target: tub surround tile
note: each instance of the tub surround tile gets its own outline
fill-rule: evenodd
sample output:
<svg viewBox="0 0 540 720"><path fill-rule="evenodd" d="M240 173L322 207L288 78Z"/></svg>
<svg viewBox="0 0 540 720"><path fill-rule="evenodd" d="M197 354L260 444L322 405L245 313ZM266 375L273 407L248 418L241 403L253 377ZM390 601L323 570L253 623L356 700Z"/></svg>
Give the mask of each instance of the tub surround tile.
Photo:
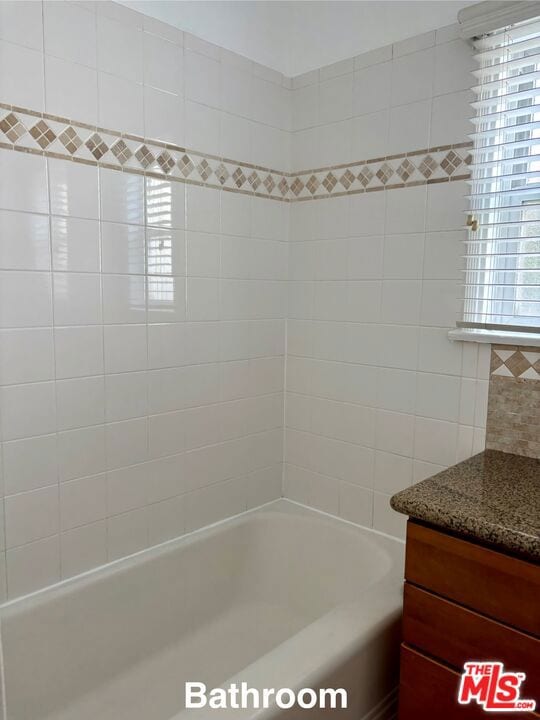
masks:
<svg viewBox="0 0 540 720"><path fill-rule="evenodd" d="M483 543L488 543L508 552L540 560L540 460L492 450L487 450L394 495L391 499L392 508L397 511L413 518Z"/></svg>

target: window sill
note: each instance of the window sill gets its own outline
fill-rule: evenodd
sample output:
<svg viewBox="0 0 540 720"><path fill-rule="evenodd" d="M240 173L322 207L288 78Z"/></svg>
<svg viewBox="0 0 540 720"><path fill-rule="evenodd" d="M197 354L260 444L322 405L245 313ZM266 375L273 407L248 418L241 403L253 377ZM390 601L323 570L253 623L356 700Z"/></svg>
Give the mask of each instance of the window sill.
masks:
<svg viewBox="0 0 540 720"><path fill-rule="evenodd" d="M496 330L486 330L474 328L456 328L448 331L448 337L454 341L465 341L472 342L518 346L540 347L540 333L536 333Z"/></svg>

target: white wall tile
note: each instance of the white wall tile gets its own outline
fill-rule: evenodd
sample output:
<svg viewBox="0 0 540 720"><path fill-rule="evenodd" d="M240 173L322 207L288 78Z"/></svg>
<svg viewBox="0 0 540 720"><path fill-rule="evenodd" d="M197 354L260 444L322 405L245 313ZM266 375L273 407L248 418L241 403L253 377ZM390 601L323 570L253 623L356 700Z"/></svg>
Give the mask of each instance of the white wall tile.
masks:
<svg viewBox="0 0 540 720"><path fill-rule="evenodd" d="M37 590L57 582L60 578L60 552L58 535L10 550L6 554L7 576L10 597L14 598Z"/></svg>
<svg viewBox="0 0 540 720"><path fill-rule="evenodd" d="M457 439L457 424L428 418L417 417L415 425L415 441L414 454L415 458L429 462L445 466L449 466L455 462L456 447Z"/></svg>
<svg viewBox="0 0 540 720"><path fill-rule="evenodd" d="M0 211L0 233L2 240L0 247L0 269L35 270L49 270L51 266L49 232L49 224L47 216L5 211Z"/></svg>
<svg viewBox="0 0 540 720"><path fill-rule="evenodd" d="M76 63L96 68L96 29L95 16L82 5L74 4L66 4L54 1L43 4L44 34L44 45L45 53Z"/></svg>
<svg viewBox="0 0 540 720"><path fill-rule="evenodd" d="M5 497L6 541L6 547L10 548L25 544L58 533L59 522L58 489L56 485L50 487Z"/></svg>
<svg viewBox="0 0 540 720"><path fill-rule="evenodd" d="M107 562L107 530L105 521L101 521L72 529L62 533L60 537L61 555L61 568L62 578L68 578L101 565Z"/></svg>
<svg viewBox="0 0 540 720"><path fill-rule="evenodd" d="M209 154L219 155L221 147L221 136L220 131L221 115L220 110L187 100L185 104L185 143L188 148L200 149Z"/></svg>
<svg viewBox="0 0 540 720"><path fill-rule="evenodd" d="M105 418L107 422L112 422L146 416L148 407L147 398L147 378L146 373L138 372L134 373L123 373L105 376Z"/></svg>
<svg viewBox="0 0 540 720"><path fill-rule="evenodd" d="M104 327L104 354L105 372L110 373L143 370L147 368L147 330L146 325L117 325Z"/></svg>
<svg viewBox="0 0 540 720"><path fill-rule="evenodd" d="M60 379L81 376L97 375L103 373L103 329L99 326L85 326L75 327L57 327L54 331L56 377Z"/></svg>
<svg viewBox="0 0 540 720"><path fill-rule="evenodd" d="M106 470L104 429L102 425L58 433L58 448L59 480L64 481L97 474Z"/></svg>
<svg viewBox="0 0 540 720"><path fill-rule="evenodd" d="M431 97L433 89L434 67L434 51L431 47L394 59L392 65L392 105L397 106L419 101Z"/></svg>
<svg viewBox="0 0 540 720"><path fill-rule="evenodd" d="M376 492L374 493L373 516L373 527L377 530L395 536L404 540L406 533L406 523L407 517L393 510L390 505L390 496Z"/></svg>
<svg viewBox="0 0 540 720"><path fill-rule="evenodd" d="M142 82L143 76L143 35L140 29L102 15L97 16L97 47L98 69L106 73L114 74L135 82Z"/></svg>
<svg viewBox="0 0 540 720"><path fill-rule="evenodd" d="M186 99L212 107L217 108L221 108L220 77L220 64L216 60L197 52L193 52L188 49L185 52L185 91ZM233 108L231 112L236 112Z"/></svg>
<svg viewBox="0 0 540 720"><path fill-rule="evenodd" d="M8 330L0 331L0 384L13 384L49 380L54 377L54 355L53 336L51 328L39 329L35 328L26 330Z"/></svg>
<svg viewBox="0 0 540 720"><path fill-rule="evenodd" d="M144 508L110 518L107 522L108 548L108 557L109 561L137 552L145 548L148 543L148 513L146 508Z"/></svg>
<svg viewBox="0 0 540 720"><path fill-rule="evenodd" d="M98 324L102 323L101 292L101 279L98 273L54 273L53 281L54 314L55 322L59 325L75 325Z"/></svg>
<svg viewBox="0 0 540 720"><path fill-rule="evenodd" d="M48 167L50 190L50 201L52 214L95 219L99 219L98 169L93 167L58 160L48 159Z"/></svg>
<svg viewBox="0 0 540 720"><path fill-rule="evenodd" d="M29 0L7 0L0 5L0 37L13 43L38 50L42 50L43 44L43 32L42 7L40 3Z"/></svg>
<svg viewBox="0 0 540 720"><path fill-rule="evenodd" d="M431 119L431 100L422 100L417 102L401 105L390 110L390 116L388 150L389 155L404 153L413 149L424 149L429 147Z"/></svg>
<svg viewBox="0 0 540 720"><path fill-rule="evenodd" d="M43 58L41 52L0 40L0 94L10 103L15 105L34 109L40 111L44 110Z"/></svg>
<svg viewBox="0 0 540 720"><path fill-rule="evenodd" d="M0 208L27 212L48 213L48 207L45 159L37 156L24 153L11 152L7 150L0 150Z"/></svg>
<svg viewBox="0 0 540 720"><path fill-rule="evenodd" d="M9 440L28 437L50 433L56 431L56 413L54 383L49 382L7 386L1 389L2 407L2 436L4 440Z"/></svg>
<svg viewBox="0 0 540 720"><path fill-rule="evenodd" d="M144 37L144 83L155 88L177 94L182 94L184 87L184 77L182 48L177 44L145 32Z"/></svg>
<svg viewBox="0 0 540 720"><path fill-rule="evenodd" d="M474 84L472 73L476 66L473 56L473 48L462 38L436 46L435 54L434 96L468 89Z"/></svg>
<svg viewBox="0 0 540 720"><path fill-rule="evenodd" d="M160 90L149 86L144 86L144 133L146 137L180 145L197 148L198 146L190 142L185 130L184 109L184 104L182 96Z"/></svg>
<svg viewBox="0 0 540 720"><path fill-rule="evenodd" d="M97 124L98 118L98 85L97 74L94 69L66 60L51 56L45 56L45 87L46 109L48 113L76 119L83 118L91 124Z"/></svg>
<svg viewBox="0 0 540 720"><path fill-rule="evenodd" d="M106 324L123 324L144 322L146 318L146 298L145 277L136 275L103 275L102 281L103 287L103 319Z"/></svg>
<svg viewBox="0 0 540 720"><path fill-rule="evenodd" d="M127 132L143 136L144 131L143 108L143 87L135 82L118 76L100 72L98 76L99 120L100 125L108 129L123 128Z"/></svg>
<svg viewBox="0 0 540 720"><path fill-rule="evenodd" d="M62 530L67 530L105 518L107 514L107 490L106 475L102 474L72 481L61 484L59 493L60 503L60 521Z"/></svg>
<svg viewBox="0 0 540 720"><path fill-rule="evenodd" d="M387 109L357 117L353 120L352 129L352 157L356 160L384 157L387 153L388 145L389 119L389 113Z"/></svg>
<svg viewBox="0 0 540 720"><path fill-rule="evenodd" d="M105 433L107 468L112 469L141 462L148 458L147 418L140 418L108 424L105 428Z"/></svg>
<svg viewBox="0 0 540 720"><path fill-rule="evenodd" d="M52 434L27 439L5 442L3 446L4 482L5 494L10 495L56 484L58 475L57 460L57 442L56 435Z"/></svg>
<svg viewBox="0 0 540 720"><path fill-rule="evenodd" d="M363 115L369 113L374 113L388 108L390 104L392 81L392 62L387 62L369 66L359 70L354 73L354 98L353 115Z"/></svg>
<svg viewBox="0 0 540 720"><path fill-rule="evenodd" d="M57 381L56 386L57 422L59 430L68 430L86 426L103 424L104 420L104 406L105 402L104 389L104 381L102 376Z"/></svg>
<svg viewBox="0 0 540 720"><path fill-rule="evenodd" d="M51 221L51 232L52 264L54 270L63 271L100 272L99 224L96 220L62 217L53 217Z"/></svg>

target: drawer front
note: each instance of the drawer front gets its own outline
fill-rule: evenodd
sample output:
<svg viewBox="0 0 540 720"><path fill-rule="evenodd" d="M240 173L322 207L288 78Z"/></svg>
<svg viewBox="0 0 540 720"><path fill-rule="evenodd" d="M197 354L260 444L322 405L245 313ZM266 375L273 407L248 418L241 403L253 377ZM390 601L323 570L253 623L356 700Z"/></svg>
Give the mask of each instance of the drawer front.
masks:
<svg viewBox="0 0 540 720"><path fill-rule="evenodd" d="M457 703L457 695L460 677L458 673L410 648L406 645L402 645L399 697L399 720L419 720L423 719L450 720L484 720L494 713L487 713L476 703L462 706ZM518 717L522 720L539 719L539 714L519 712L517 713L496 713L494 717L504 716L509 718Z"/></svg>
<svg viewBox="0 0 540 720"><path fill-rule="evenodd" d="M469 610L407 583L404 589L404 612L402 628L404 642L428 654L461 671L465 662L472 660L497 660L503 662L508 670L523 671L528 675L521 692L524 697L540 698L540 674L538 667L540 660L540 640Z"/></svg>
<svg viewBox="0 0 540 720"><path fill-rule="evenodd" d="M405 574L406 580L467 607L540 638L540 566L469 542L409 521L407 535Z"/></svg>

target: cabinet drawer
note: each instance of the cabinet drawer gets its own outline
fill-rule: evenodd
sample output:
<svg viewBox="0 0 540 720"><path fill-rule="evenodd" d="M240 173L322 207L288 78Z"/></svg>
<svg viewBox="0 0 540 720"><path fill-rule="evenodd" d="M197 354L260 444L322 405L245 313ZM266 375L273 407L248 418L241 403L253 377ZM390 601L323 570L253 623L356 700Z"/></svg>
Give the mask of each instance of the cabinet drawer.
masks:
<svg viewBox="0 0 540 720"><path fill-rule="evenodd" d="M403 639L405 643L441 660L461 672L464 663L471 660L497 660L503 662L508 670L525 671L528 677L523 686L522 696L540 698L540 676L538 669L540 654L540 640L488 618L428 592L406 583L404 593Z"/></svg>
<svg viewBox="0 0 540 720"><path fill-rule="evenodd" d="M457 696L460 674L410 648L402 644L399 697L399 720L419 720L425 718L435 718L439 720L484 720L493 713L486 713L478 704L461 705L457 704ZM535 713L518 712L520 713L498 713L494 716L519 717L523 720L538 719L539 715Z"/></svg>
<svg viewBox="0 0 540 720"><path fill-rule="evenodd" d="M407 532L405 574L406 580L495 619L540 638L540 566L452 536L409 521Z"/></svg>

